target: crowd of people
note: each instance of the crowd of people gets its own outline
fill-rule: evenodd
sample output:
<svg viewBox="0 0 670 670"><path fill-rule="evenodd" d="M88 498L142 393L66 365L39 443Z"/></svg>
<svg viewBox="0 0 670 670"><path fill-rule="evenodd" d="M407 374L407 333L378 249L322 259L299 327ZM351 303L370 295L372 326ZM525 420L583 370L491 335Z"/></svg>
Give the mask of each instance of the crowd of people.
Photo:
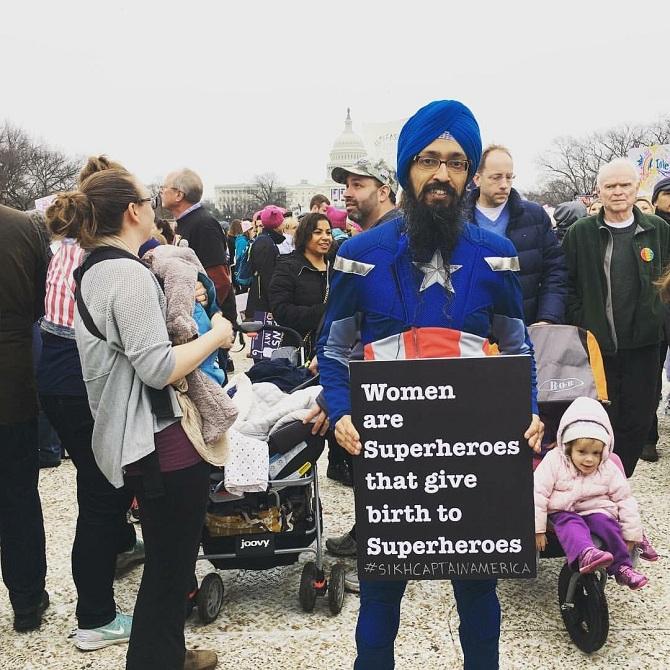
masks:
<svg viewBox="0 0 670 670"><path fill-rule="evenodd" d="M360 435L351 418L348 363L363 358L366 345L414 327L444 327L490 339L503 354L532 354L528 325L570 324L592 332L603 355L610 405L580 404L566 412L555 445L536 471L536 544L542 550L549 516L569 560L585 573L605 566L618 582L637 590L648 580L629 563L629 549L636 543L649 561L658 558L642 530L642 518L628 486L639 459L658 461L656 416L667 350L666 307L670 295L670 177L658 181L650 199L638 197L639 176L634 165L622 158L600 166L596 193L588 208L578 199L557 206L551 219L544 207L527 200L514 188L514 163L510 148L497 144L482 148L479 126L469 109L455 100L439 100L422 107L405 123L398 140L397 167L366 159L332 169L332 179L344 186L345 209L335 208L324 194L312 197L310 211L298 216L273 203L223 227L202 204L203 183L190 168L169 172L155 195L122 165L101 155L89 158L73 191L57 194L45 215L0 207L0 450L0 554L18 633L38 629L50 601L45 586L47 560L38 479L40 465L56 465L63 449L76 467L77 523L72 553L72 574L77 592L75 645L86 652L127 641L127 669L202 670L217 667L215 651L185 649L185 596L190 588L207 504L210 466L222 464L222 440L237 414L222 388L233 365L228 355L239 319L270 321L298 332L311 374L319 373L323 391L305 420L329 442L328 478L352 486L352 461L361 451ZM359 580L355 570L347 573L346 587L361 594L356 639L358 670L392 668L405 582ZM465 669L498 668L500 613L495 580L451 580L457 604ZM141 561L145 566L132 617L117 611L113 584L118 571ZM357 556L356 525L348 533L326 539L327 550L335 556ZM533 376L528 446L538 452L543 435ZM138 503L142 538L126 518L134 498ZM158 204L171 213L173 222L156 218ZM592 545L591 530L604 537L601 550Z"/></svg>

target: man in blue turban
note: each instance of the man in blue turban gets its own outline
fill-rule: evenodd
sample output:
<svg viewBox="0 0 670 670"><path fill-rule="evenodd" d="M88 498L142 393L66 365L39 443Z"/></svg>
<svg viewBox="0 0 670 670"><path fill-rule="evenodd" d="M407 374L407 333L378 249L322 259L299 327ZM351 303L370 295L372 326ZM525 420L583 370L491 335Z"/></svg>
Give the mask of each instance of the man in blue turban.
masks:
<svg viewBox="0 0 670 670"><path fill-rule="evenodd" d="M352 423L348 363L353 344L358 340L365 346L389 340L414 328L446 328L496 341L502 354L527 354L533 352L523 320L523 307L515 248L509 240L460 220L460 203L467 183L478 166L482 149L478 125L470 110L458 101L434 101L418 111L404 126L399 137L397 163L399 181L403 188L402 211L394 218L344 243L338 251L322 332L317 345L319 368L331 424L335 426L336 441L352 455L361 454L360 434ZM360 580L360 610L356 633L357 651L355 670L391 670L394 666L394 643L400 621L400 605L407 582ZM500 613L495 580L451 580L461 621L459 632L467 670L493 670L497 669ZM543 428L538 416L534 374L532 382L532 422L525 435L532 449L539 451ZM402 357L400 346L366 347L366 353L373 350L375 359Z"/></svg>

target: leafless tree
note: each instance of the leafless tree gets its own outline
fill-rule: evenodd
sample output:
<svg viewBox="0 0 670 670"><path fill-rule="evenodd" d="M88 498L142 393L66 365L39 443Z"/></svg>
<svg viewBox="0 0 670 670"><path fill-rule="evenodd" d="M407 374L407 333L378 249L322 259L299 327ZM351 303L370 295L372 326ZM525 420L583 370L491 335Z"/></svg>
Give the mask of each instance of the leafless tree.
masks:
<svg viewBox="0 0 670 670"><path fill-rule="evenodd" d="M24 210L31 209L36 199L57 192L74 188L80 168L80 162L42 144L34 142L22 129L6 123L0 128L0 203Z"/></svg>
<svg viewBox="0 0 670 670"><path fill-rule="evenodd" d="M539 191L535 191L531 194L549 205L571 199L577 194L589 194L595 192L598 169L604 164L617 157L625 157L631 149L658 144L670 144L670 116L666 116L649 125L624 125L578 138L570 136L559 137L555 139L550 149L539 157L537 162L543 173L544 181Z"/></svg>
<svg viewBox="0 0 670 670"><path fill-rule="evenodd" d="M287 193L285 188L280 185L276 174L272 173L263 173L254 177L254 196L258 209L260 209L268 205L272 204L283 207L286 206Z"/></svg>

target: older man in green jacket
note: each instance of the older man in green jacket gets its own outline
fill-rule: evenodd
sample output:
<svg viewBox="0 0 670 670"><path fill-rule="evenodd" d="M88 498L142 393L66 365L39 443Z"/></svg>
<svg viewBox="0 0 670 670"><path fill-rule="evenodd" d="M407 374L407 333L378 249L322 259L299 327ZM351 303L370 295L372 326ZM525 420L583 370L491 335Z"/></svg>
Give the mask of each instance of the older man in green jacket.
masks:
<svg viewBox="0 0 670 670"><path fill-rule="evenodd" d="M615 451L621 457L627 476L632 476L648 433L657 406L656 383L659 367L659 348L663 335L663 308L654 284L670 260L670 226L658 216L644 214L634 205L639 184L639 176L633 164L624 159L616 159L601 167L598 176L598 190L603 207L599 214L578 220L567 232L563 242L568 268L567 322L589 330L594 334L603 353L610 405L608 409L615 433Z"/></svg>

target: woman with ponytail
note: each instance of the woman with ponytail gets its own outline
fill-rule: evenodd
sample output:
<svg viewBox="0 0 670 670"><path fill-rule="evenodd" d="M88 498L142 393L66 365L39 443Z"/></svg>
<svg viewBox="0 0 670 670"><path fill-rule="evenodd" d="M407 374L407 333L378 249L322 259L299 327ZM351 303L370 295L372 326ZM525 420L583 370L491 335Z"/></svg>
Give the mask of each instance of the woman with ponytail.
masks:
<svg viewBox="0 0 670 670"><path fill-rule="evenodd" d="M219 314L213 315L211 331L183 345L171 346L165 322L165 297L154 275L137 257L140 246L152 235L154 216L149 192L131 174L116 168L93 173L83 180L78 190L60 195L46 214L52 230L76 239L81 247L91 252L78 271L80 293L73 323L90 407L95 420L92 437L92 450L98 467L112 486L119 489L125 484L138 499L146 555L144 571L133 616L126 670L204 670L216 667L216 656L213 652L184 650L185 599L192 578L208 496L209 466L199 456L180 425L181 413L172 384L183 378L218 348L232 346L232 325Z"/></svg>
<svg viewBox="0 0 670 670"><path fill-rule="evenodd" d="M65 216L63 209L65 202L77 202L84 207L88 206L83 195L74 193L67 199L58 199L49 212L50 229L57 248L49 266L46 283L45 315L41 321L42 353L37 373L40 403L77 470L78 516L72 552L72 573L78 596L76 612L78 626L72 637L75 645L84 651L128 641L131 618L117 612L113 587L116 568L124 569L144 559L144 548L141 540L136 539L134 525L127 523L127 512L133 497L126 487L114 488L97 466L92 449L93 419L89 406L74 331L75 295L74 271L80 265L85 253L77 241L78 225ZM80 174L80 182L97 171L112 169L123 170L121 166L101 156L90 158Z"/></svg>

